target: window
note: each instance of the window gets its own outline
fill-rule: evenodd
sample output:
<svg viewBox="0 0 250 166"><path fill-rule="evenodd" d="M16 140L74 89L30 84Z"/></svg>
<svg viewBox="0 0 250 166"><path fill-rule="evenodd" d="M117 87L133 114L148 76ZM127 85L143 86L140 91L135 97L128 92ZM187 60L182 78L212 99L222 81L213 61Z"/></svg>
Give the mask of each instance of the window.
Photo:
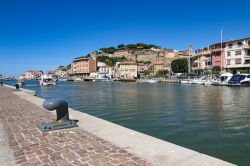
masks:
<svg viewBox="0 0 250 166"><path fill-rule="evenodd" d="M227 65L230 65L230 60L227 60Z"/></svg>
<svg viewBox="0 0 250 166"><path fill-rule="evenodd" d="M236 59L235 62L235 64L241 64L241 59Z"/></svg>
<svg viewBox="0 0 250 166"><path fill-rule="evenodd" d="M231 52L227 52L227 56L231 56Z"/></svg>
<svg viewBox="0 0 250 166"><path fill-rule="evenodd" d="M250 50L247 50L247 56L250 56Z"/></svg>
<svg viewBox="0 0 250 166"><path fill-rule="evenodd" d="M242 46L242 42L238 42L238 47L241 47Z"/></svg>
<svg viewBox="0 0 250 166"><path fill-rule="evenodd" d="M250 40L248 40L248 46L250 46Z"/></svg>
<svg viewBox="0 0 250 166"><path fill-rule="evenodd" d="M211 65L211 61L209 60L208 59L205 63L206 66L210 66Z"/></svg>
<svg viewBox="0 0 250 166"><path fill-rule="evenodd" d="M229 46L227 47L232 48L233 44L231 43L227 45Z"/></svg>
<svg viewBox="0 0 250 166"><path fill-rule="evenodd" d="M241 55L241 50L237 50L236 52L235 50L235 55Z"/></svg>
<svg viewBox="0 0 250 166"><path fill-rule="evenodd" d="M245 64L250 64L250 60L245 60Z"/></svg>

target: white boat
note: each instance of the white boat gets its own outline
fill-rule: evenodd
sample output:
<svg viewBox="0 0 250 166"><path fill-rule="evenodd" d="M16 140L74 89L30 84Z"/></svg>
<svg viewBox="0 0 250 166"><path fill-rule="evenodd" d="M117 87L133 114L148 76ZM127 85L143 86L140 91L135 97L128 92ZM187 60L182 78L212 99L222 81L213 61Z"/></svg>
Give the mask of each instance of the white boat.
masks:
<svg viewBox="0 0 250 166"><path fill-rule="evenodd" d="M84 81L101 82L99 81L111 81L111 80L108 76L97 73L90 73L90 76L89 77L84 79Z"/></svg>
<svg viewBox="0 0 250 166"><path fill-rule="evenodd" d="M54 81L53 77L50 75L45 75L47 74L43 75L38 79L40 85L43 86L56 85L56 81Z"/></svg>
<svg viewBox="0 0 250 166"><path fill-rule="evenodd" d="M68 79L64 78L59 78L58 81L68 81Z"/></svg>
<svg viewBox="0 0 250 166"><path fill-rule="evenodd" d="M161 82L159 80L151 79L141 79L137 80L137 82L142 83L156 83Z"/></svg>
<svg viewBox="0 0 250 166"><path fill-rule="evenodd" d="M229 73L226 73L222 74L220 78L221 82L221 85L227 85L229 80L233 77L233 74Z"/></svg>
<svg viewBox="0 0 250 166"><path fill-rule="evenodd" d="M193 84L193 79L183 79L185 80L181 80L181 84Z"/></svg>
<svg viewBox="0 0 250 166"><path fill-rule="evenodd" d="M76 77L77 78L73 78L74 83L75 82L79 82L84 81L82 78Z"/></svg>
<svg viewBox="0 0 250 166"><path fill-rule="evenodd" d="M149 83L159 83L161 81L158 80L150 79L145 82Z"/></svg>

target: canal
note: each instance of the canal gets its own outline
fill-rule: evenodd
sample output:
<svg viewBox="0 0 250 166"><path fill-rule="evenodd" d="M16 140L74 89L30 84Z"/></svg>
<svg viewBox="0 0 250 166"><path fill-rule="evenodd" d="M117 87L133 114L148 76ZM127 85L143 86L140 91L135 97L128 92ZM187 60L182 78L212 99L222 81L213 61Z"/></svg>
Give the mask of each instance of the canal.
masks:
<svg viewBox="0 0 250 166"><path fill-rule="evenodd" d="M161 83L156 84L140 83L101 82L59 82L57 86L45 87L41 87L34 81L32 82L26 82L25 88L37 91L37 96L47 99L64 99L68 101L69 107L129 128L194 150L203 153L207 154L238 165L249 165L250 161L249 155L250 151L250 88L246 87L223 87L196 85L165 84Z"/></svg>

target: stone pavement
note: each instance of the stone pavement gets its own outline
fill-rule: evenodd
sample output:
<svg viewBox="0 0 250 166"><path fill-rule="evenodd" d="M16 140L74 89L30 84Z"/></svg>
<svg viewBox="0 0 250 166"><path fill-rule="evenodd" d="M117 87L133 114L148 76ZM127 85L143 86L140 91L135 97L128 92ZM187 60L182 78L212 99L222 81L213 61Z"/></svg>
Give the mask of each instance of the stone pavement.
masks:
<svg viewBox="0 0 250 166"><path fill-rule="evenodd" d="M43 166L50 165L81 165L86 166L90 165L103 166L132 166L136 165L141 166L149 166L150 164L131 153L108 142L79 128L68 129L42 133L36 128L35 124L42 122L47 122L55 119L54 115L31 103L11 93L14 90L1 86L0 87L0 123L2 124L7 135L9 145L17 164L25 166L30 165L36 165L34 166L43 165Z"/></svg>

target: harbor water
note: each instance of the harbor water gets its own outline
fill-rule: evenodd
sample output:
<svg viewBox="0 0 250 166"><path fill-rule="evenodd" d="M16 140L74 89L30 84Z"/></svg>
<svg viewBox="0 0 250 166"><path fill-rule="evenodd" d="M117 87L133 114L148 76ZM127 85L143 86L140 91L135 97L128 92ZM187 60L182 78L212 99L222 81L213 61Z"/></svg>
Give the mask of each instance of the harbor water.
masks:
<svg viewBox="0 0 250 166"><path fill-rule="evenodd" d="M240 165L249 165L250 161L249 155L250 151L250 87L223 87L215 86L193 85L170 84L158 83L154 84L144 83L99 82L59 82L56 86L44 87L40 87L36 81L26 81L25 88L37 91L37 96L47 99L64 99L69 102L69 107L129 128L194 150L199 152L204 153L229 162ZM12 82L5 82L9 84L15 84Z"/></svg>

